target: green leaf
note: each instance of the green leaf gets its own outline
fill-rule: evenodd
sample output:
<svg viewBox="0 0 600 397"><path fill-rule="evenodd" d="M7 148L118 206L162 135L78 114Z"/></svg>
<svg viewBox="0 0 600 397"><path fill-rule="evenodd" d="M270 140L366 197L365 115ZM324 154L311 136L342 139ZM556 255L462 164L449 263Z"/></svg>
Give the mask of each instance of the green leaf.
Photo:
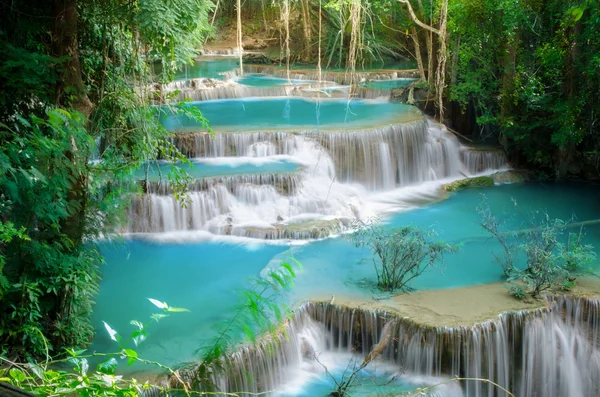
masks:
<svg viewBox="0 0 600 397"><path fill-rule="evenodd" d="M151 318L157 322L162 319L168 317L168 315L166 314L159 313L155 313L151 315Z"/></svg>
<svg viewBox="0 0 600 397"><path fill-rule="evenodd" d="M157 307L161 309L168 309L168 305L165 303L164 303L152 298L148 298L149 301Z"/></svg>
<svg viewBox="0 0 600 397"><path fill-rule="evenodd" d="M117 360L114 357L98 364L97 367L97 371L103 374L110 375L114 375L116 371L118 364Z"/></svg>
<svg viewBox="0 0 600 397"><path fill-rule="evenodd" d="M11 368L9 372L10 377L14 379L17 383L20 383L26 380L26 376L24 372L20 370L15 368Z"/></svg>
<svg viewBox="0 0 600 397"><path fill-rule="evenodd" d="M178 312L189 312L189 310L184 308L172 307L167 307L166 310L168 312L173 312L171 313Z"/></svg>
<svg viewBox="0 0 600 397"><path fill-rule="evenodd" d="M39 379L43 380L44 378L44 371L40 366L36 364L31 363L30 362L29 367L31 370Z"/></svg>
<svg viewBox="0 0 600 397"><path fill-rule="evenodd" d="M138 355L136 351L129 349L124 349L123 352L123 354L127 356L128 360L128 365L130 365L137 361Z"/></svg>
<svg viewBox="0 0 600 397"><path fill-rule="evenodd" d="M291 265L287 263L282 263L281 266L282 267L286 269L287 269L291 276L295 277L295 273Z"/></svg>
<svg viewBox="0 0 600 397"><path fill-rule="evenodd" d="M106 329L109 334L110 338L118 343L120 343L121 340L121 336L112 328L105 322L103 322Z"/></svg>
<svg viewBox="0 0 600 397"><path fill-rule="evenodd" d="M132 337L133 341L136 346L143 342L146 338L148 334L147 333L145 330L141 329L141 330L134 331L132 334Z"/></svg>
<svg viewBox="0 0 600 397"><path fill-rule="evenodd" d="M136 320L133 320L129 323L132 325L137 326L140 330L143 329L144 329L144 327L143 323L140 322Z"/></svg>

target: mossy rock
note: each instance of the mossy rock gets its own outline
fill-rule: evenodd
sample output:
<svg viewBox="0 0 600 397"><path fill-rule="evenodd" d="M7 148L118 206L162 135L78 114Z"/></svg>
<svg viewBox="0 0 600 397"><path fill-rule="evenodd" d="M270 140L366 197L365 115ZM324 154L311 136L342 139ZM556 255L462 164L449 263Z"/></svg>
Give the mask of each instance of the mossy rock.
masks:
<svg viewBox="0 0 600 397"><path fill-rule="evenodd" d="M530 172L525 170L506 170L497 172L490 177L497 183L503 184L506 183L522 183L527 181L533 179Z"/></svg>
<svg viewBox="0 0 600 397"><path fill-rule="evenodd" d="M468 178L460 180L447 184L443 185L443 189L447 192L455 192L463 189L475 187L491 187L495 185L493 178L486 176L482 176L480 177Z"/></svg>

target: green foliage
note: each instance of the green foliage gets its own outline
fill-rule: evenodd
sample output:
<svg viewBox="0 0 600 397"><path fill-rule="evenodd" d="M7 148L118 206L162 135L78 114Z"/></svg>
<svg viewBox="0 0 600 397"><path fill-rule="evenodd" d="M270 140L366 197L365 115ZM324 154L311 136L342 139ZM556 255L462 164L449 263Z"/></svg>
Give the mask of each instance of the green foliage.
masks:
<svg viewBox="0 0 600 397"><path fill-rule="evenodd" d="M481 218L481 224L482 228L492 235L500 244L502 248L502 253L500 254L493 252L494 261L502 267L503 273L506 277L510 276L515 265L516 245L511 239L515 236L510 233L502 230L506 222L506 219L498 220L489 207L486 196L482 194L480 204L476 207L477 212Z"/></svg>
<svg viewBox="0 0 600 397"><path fill-rule="evenodd" d="M396 229L387 229L380 225L371 224L361 228L351 237L357 247L365 247L371 250L373 254L373 263L377 278L377 287L385 291L400 291L405 292L410 290L409 283L431 268L443 264L445 254L458 251L458 247L441 241L437 241L435 232L411 227L404 227Z"/></svg>
<svg viewBox="0 0 600 397"><path fill-rule="evenodd" d="M564 240L563 232L573 224L572 220L566 222L559 219L552 218L546 213L539 211L525 217L528 228L521 230L504 230L506 221L498 221L490 209L484 196L477 210L482 219L482 227L492 235L502 246L502 254L498 255L494 253L495 261L502 266L503 272L507 279L509 292L516 297L523 298L529 295L536 298L540 296L546 290L552 289L571 290L575 285L575 280L579 276L591 273L596 257L593 246L583 242L585 235L582 225L577 233L569 232ZM514 206L518 210L517 202L513 200Z"/></svg>
<svg viewBox="0 0 600 397"><path fill-rule="evenodd" d="M563 243L560 239L562 232L567 225L564 221L557 219L551 219L546 213L536 217L532 216L532 228L524 231L525 241L519 248L526 254L526 266L523 270L515 266L510 271L509 284L522 283L527 287L527 293L536 298L545 291L553 288L567 290L573 288L576 277L591 273L591 267L596 257L593 246L582 244L584 234L582 229L577 233L568 233L567 244Z"/></svg>
<svg viewBox="0 0 600 397"><path fill-rule="evenodd" d="M468 188L475 187L490 187L495 185L494 181L491 177L487 176L480 176L482 177L467 178L463 179L444 185L443 189L448 192L454 192Z"/></svg>
<svg viewBox="0 0 600 397"><path fill-rule="evenodd" d="M598 55L600 48L600 6L598 2L587 0L554 0L546 2L521 2L513 0L483 0L473 1L455 0L450 3L450 31L460 40L455 68L456 82L450 89L451 98L459 103L463 108L474 107L484 137L505 137L507 146L514 155L522 155L530 165L564 176L576 152L599 148L598 127L600 77Z"/></svg>
<svg viewBox="0 0 600 397"><path fill-rule="evenodd" d="M143 359L135 349L148 338L152 325L168 317L173 313L184 313L189 311L185 308L175 307L156 299L148 298L149 302L160 310L153 314L147 322L133 320L129 323L136 329L126 338L104 321L104 327L109 337L116 346L116 351L108 353L89 353L84 349L66 348L66 358L52 359L45 339L39 330L37 331L44 344L45 361L30 361L24 364L14 362L0 354L0 360L5 364L0 371L0 381L9 383L40 396L71 396L76 395L84 397L101 396L135 397L145 391L163 388L149 382L140 382L134 378L125 378L116 373L121 362L129 366L135 363L145 364L166 372L171 377L170 385L177 384L182 388L178 390L170 388L171 393L180 391L187 396L191 395L191 390L207 392L217 392L216 386L213 382L215 373L226 370L226 357L240 341L254 343L262 332L277 332L277 327L290 313L289 309L280 303L281 293L291 288L297 271L303 268L293 257L291 263L282 263L275 269L267 272L262 278L251 280L252 288L240 292L244 302L235 310L232 318L223 324L217 335L204 347L198 350L202 361L195 368L195 378L190 382L180 376L178 371L156 362ZM103 360L96 365L95 371L90 369L90 360L99 358ZM71 371L60 370L60 365L65 363L73 366Z"/></svg>
<svg viewBox="0 0 600 397"><path fill-rule="evenodd" d="M288 318L291 313L288 307L281 303L282 293L293 287L297 271L302 269L302 265L292 257L290 262L284 262L278 265L276 269L269 270L259 278L250 280L253 286L241 292L243 299L242 304L233 310L233 316L218 326L218 335L196 351L200 358L200 363L192 363L184 366L190 367L194 377L189 382L192 390L207 392L217 392L217 387L214 383L214 375L227 370L227 357L241 343L256 343L258 336L267 333L281 332L279 328L283 321ZM182 385L187 384L180 379L176 379Z"/></svg>
<svg viewBox="0 0 600 397"><path fill-rule="evenodd" d="M0 142L0 217L2 224L0 235L0 339L7 355L23 358L44 356L46 350L59 355L63 347L86 345L94 335L89 319L98 284L101 256L91 241L114 234L124 222L130 194L138 192L131 180L135 170L157 159L187 161L169 142L170 135L160 123L160 113L179 113L206 123L196 108L183 104L160 108L151 106L150 86L157 81L168 81L177 69L191 61L210 28L207 20L212 4L209 0L176 0L168 3L152 0L126 1L116 0L102 1L74 0L75 20L55 24L59 10L52 2L34 0L30 2L0 3L0 9L8 21L0 29ZM74 57L59 57L63 27L72 24L77 28L76 50L80 68L71 63ZM178 197L183 203L189 176L176 170L169 176ZM69 108L70 103L82 102L82 96L91 101L90 113L83 115ZM83 82L83 92L73 85L73 74ZM154 62L162 65L162 76L153 75Z"/></svg>
<svg viewBox="0 0 600 397"><path fill-rule="evenodd" d="M22 363L16 363L2 356L0 358L4 365L0 372L0 381L9 383L39 396L80 396L84 397L101 396L132 397L138 396L145 391L158 388L147 381L143 382L117 375L117 370L120 363L125 363L129 366L135 363L141 363L166 371L172 375L177 376L176 372L172 369L155 362L143 359L138 354L130 345L138 346L148 335L147 329L162 318L168 317L170 313L188 311L180 308L174 308L154 299L148 299L162 311L151 316L151 320L144 323L134 320L130 323L137 328L128 339L124 339L112 328L108 324L104 323L107 332L118 348L112 353L90 353L83 349L66 349L66 357L62 359L52 359L47 355L45 361ZM99 358L103 359L92 370L90 360ZM73 366L70 371L58 369L66 365ZM184 388L185 395L189 395Z"/></svg>
<svg viewBox="0 0 600 397"><path fill-rule="evenodd" d="M94 142L83 127L83 121L79 115L56 109L48 112L46 119L33 117L29 120L18 118L11 129L6 125L1 126L0 134L11 135L13 139L5 141L0 150L0 164L3 171L0 175L0 210L9 220L0 241L2 256L2 292L0 324L0 337L13 354L42 355L45 349L41 333L48 338L50 350L55 345L76 345L88 342L93 332L88 320L91 310L92 298L97 290L99 254L93 247L86 247L72 239L78 234L81 239L94 238L103 230L94 228L80 229L85 217L105 219L100 209L88 204L87 199L78 203L70 193L71 188L90 176L87 164ZM65 230L74 231L70 236ZM84 209L86 214L79 216Z"/></svg>

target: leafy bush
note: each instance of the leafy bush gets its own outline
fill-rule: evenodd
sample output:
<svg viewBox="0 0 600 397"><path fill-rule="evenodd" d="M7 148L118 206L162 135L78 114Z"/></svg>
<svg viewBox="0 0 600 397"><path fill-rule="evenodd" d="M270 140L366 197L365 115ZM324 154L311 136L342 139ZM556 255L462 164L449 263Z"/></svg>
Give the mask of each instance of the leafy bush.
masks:
<svg viewBox="0 0 600 397"><path fill-rule="evenodd" d="M162 312L153 314L148 322L143 323L135 320L130 322L138 329L131 333L130 337L125 339L105 322L105 328L111 338L117 345L116 351L109 353L89 353L85 350L66 349L67 357L63 359L51 359L46 348L46 360L41 362L17 363L0 356L4 368L0 369L0 381L9 383L25 390L41 396L115 396L130 397L140 395L143 391L157 387L147 382L139 382L135 379L128 379L116 375L117 368L120 362L126 362L128 366L136 362L153 366L166 371L172 375L178 376L174 370L158 363L140 358L130 344L137 346L145 340L148 335L147 329L154 323L166 317L171 313L186 312L186 309L172 307L165 303L154 299L148 299ZM95 371L91 369L89 360L93 358L103 358L103 361L96 365ZM72 364L72 371L58 369L61 364Z"/></svg>
<svg viewBox="0 0 600 397"><path fill-rule="evenodd" d="M295 277L295 267L287 263L282 263L277 268L266 273L263 278L252 280L252 287L242 292L243 302L206 347L199 349L201 362L196 365L196 377L192 382L184 381L177 370L156 362L140 358L135 348L148 339L150 326L174 313L188 312L187 309L173 307L156 299L148 298L161 312L152 314L148 322L134 320L129 323L136 328L127 339L105 322L103 326L118 349L109 353L89 353L85 350L66 349L66 358L56 359L50 357L50 350L45 343L46 360L37 362L19 363L0 355L0 382L6 382L41 396L103 396L132 397L140 395L145 390L165 388L146 382L140 382L134 378L126 378L116 374L119 363L142 363L166 372L170 376L169 391L179 391L188 396L192 394L191 390L207 392L216 392L217 388L214 384L214 376L216 372L224 370L222 358L232 350L242 338L250 342L255 342L257 333L275 329L274 320L279 323L290 313L288 309L279 303L281 291L291 288ZM90 367L91 358L103 358L93 371ZM71 371L57 369L59 364L69 364L73 366ZM297 269L301 269L301 264L293 259ZM38 329L37 332L41 339L46 340Z"/></svg>
<svg viewBox="0 0 600 397"><path fill-rule="evenodd" d="M525 216L528 228L520 231L510 230L502 230L506 222L498 220L491 211L484 195L483 198L477 210L481 217L481 226L493 236L502 246L503 252L499 255L494 253L494 260L500 264L509 283L508 287L511 294L519 298L524 298L528 295L539 297L544 291L554 288L565 290L571 289L575 284L576 277L590 272L590 268L596 258L593 246L583 242L585 235L582 225L577 233L569 232L565 243L563 236L564 230L575 225L572 220L566 221L559 219L552 218L546 213L541 211ZM524 253L524 263L519 263L519 252ZM513 198L514 207L518 210L518 205Z"/></svg>
<svg viewBox="0 0 600 397"><path fill-rule="evenodd" d="M559 219L551 219L545 213L535 227L527 230L523 233L525 238L520 247L526 255L526 265L523 271L517 267L513 267L510 272L509 283L513 286L517 283L523 283L527 288L527 293L534 297L539 297L544 291L554 288L569 290L574 286L576 277L590 272L590 266L594 261L596 256L592 245L584 245L582 241L585 235L582 228L578 233L569 233L566 244L560 241L563 230L569 224ZM514 286L510 291L515 291Z"/></svg>
<svg viewBox="0 0 600 397"><path fill-rule="evenodd" d="M436 236L435 232L411 227L405 227L394 229L387 229L379 225L369 225L358 230L352 237L356 247L368 247L373 253L373 263L377 278L377 286L383 291L394 291L399 290L405 292L410 290L409 283L434 266L443 264L444 254L457 251L458 247L444 242L435 240Z"/></svg>
<svg viewBox="0 0 600 397"><path fill-rule="evenodd" d="M511 239L513 237L511 233L501 230L506 220L498 220L492 212L487 202L485 195L481 194L482 200L476 209L481 219L481 226L497 240L502 247L502 253L500 254L493 252L494 260L497 263L502 267L503 273L506 277L509 277L514 266L514 257L516 253L515 251L517 247Z"/></svg>

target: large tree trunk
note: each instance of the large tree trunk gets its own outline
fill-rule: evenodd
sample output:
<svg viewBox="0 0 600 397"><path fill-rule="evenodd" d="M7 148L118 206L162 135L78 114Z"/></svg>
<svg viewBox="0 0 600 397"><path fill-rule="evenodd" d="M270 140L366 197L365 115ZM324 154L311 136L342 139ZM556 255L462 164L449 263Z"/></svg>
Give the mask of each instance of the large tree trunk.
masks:
<svg viewBox="0 0 600 397"><path fill-rule="evenodd" d="M78 41L77 37L78 23L77 0L54 0L54 19L55 23L53 35L53 47L54 55L58 57L66 57L62 79L56 85L56 101L58 106L69 109L73 109L83 114L87 119L91 114L93 106L85 91L78 51ZM67 235L76 248L82 243L85 227L85 218L87 202L87 177L82 168L80 171L70 177L71 188L68 193L69 209L69 216L61 225L61 231ZM74 139L72 139L71 149L65 153L72 163L79 164L85 164L87 160L85 153L80 153Z"/></svg>
<svg viewBox="0 0 600 397"><path fill-rule="evenodd" d="M427 77L428 84L430 88L434 88L434 71L435 53L433 47L433 34L430 32L426 32L426 38L427 56L428 62L427 73L428 79Z"/></svg>
<svg viewBox="0 0 600 397"><path fill-rule="evenodd" d="M438 67L436 73L436 91L437 103L439 114L439 119L441 123L444 123L445 113L444 103L443 99L445 87L446 68L447 56L447 24L448 4L448 0L443 0L440 15L440 21L439 38L440 46L438 54Z"/></svg>
<svg viewBox="0 0 600 397"><path fill-rule="evenodd" d="M72 108L80 112L87 117L91 114L93 106L86 93L82 77L81 67L78 52L78 42L77 35L78 23L77 0L54 0L54 17L55 25L52 40L54 56L59 57L67 57L64 66L64 72L62 80L57 83L56 88L56 102L58 106Z"/></svg>
<svg viewBox="0 0 600 397"><path fill-rule="evenodd" d="M241 0L237 0L236 6L237 10L237 40L238 44L239 58L240 76L243 76L243 42L242 31L241 8Z"/></svg>
<svg viewBox="0 0 600 397"><path fill-rule="evenodd" d="M309 62L311 58L311 46L312 36L310 16L310 6L307 0L302 0L300 1L302 8L303 19L304 41L304 50L303 59L305 62Z"/></svg>
<svg viewBox="0 0 600 397"><path fill-rule="evenodd" d="M421 48L420 46L418 33L414 25L410 30L410 35L413 41L416 61L418 65L419 73L421 80L426 81L426 77L424 67L423 61L421 53Z"/></svg>

